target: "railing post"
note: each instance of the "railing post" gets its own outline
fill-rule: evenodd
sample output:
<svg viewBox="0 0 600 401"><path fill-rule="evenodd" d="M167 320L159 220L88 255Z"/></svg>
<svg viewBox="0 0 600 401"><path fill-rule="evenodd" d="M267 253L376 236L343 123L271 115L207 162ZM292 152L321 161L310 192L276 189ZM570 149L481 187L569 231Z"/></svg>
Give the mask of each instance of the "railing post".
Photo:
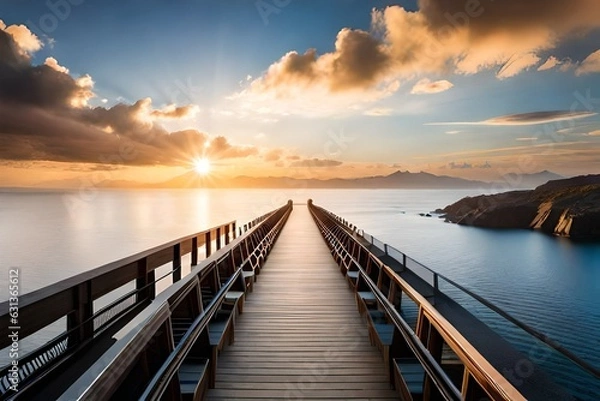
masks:
<svg viewBox="0 0 600 401"><path fill-rule="evenodd" d="M141 302L147 299L150 300L154 299L155 295L155 270L148 271L147 258L143 258L137 262L137 268L138 270L136 282L136 289L139 290L147 286L150 286L142 291L138 292L137 297L137 303Z"/></svg>
<svg viewBox="0 0 600 401"><path fill-rule="evenodd" d="M211 231L209 230L205 235L205 256L208 258L211 254L212 252L211 247L212 249L211 238Z"/></svg>
<svg viewBox="0 0 600 401"><path fill-rule="evenodd" d="M225 245L228 245L230 242L230 225L228 224L229 225L225 226Z"/></svg>
<svg viewBox="0 0 600 401"><path fill-rule="evenodd" d="M236 239L237 238L236 234L237 232L236 227L237 229L236 224L235 220L232 224L232 229L233 239Z"/></svg>
<svg viewBox="0 0 600 401"><path fill-rule="evenodd" d="M193 266L196 266L198 263L198 237L194 237L192 240L191 262L192 267Z"/></svg>
<svg viewBox="0 0 600 401"><path fill-rule="evenodd" d="M385 255L388 255L388 244L384 244L384 249Z"/></svg>
<svg viewBox="0 0 600 401"><path fill-rule="evenodd" d="M67 331L74 330L69 336L68 346L71 347L93 337L93 322L91 319L93 315L93 303L91 291L91 281L87 281L73 288L73 293L74 311L67 316Z"/></svg>
<svg viewBox="0 0 600 401"><path fill-rule="evenodd" d="M177 282L177 281L181 280L182 274L181 267L182 269L181 262L181 244L176 244L173 248L173 260L172 264L173 272L173 283Z"/></svg>
<svg viewBox="0 0 600 401"><path fill-rule="evenodd" d="M406 269L407 267L407 258L406 254L402 254L403 258L402 257L403 261L402 259L403 268Z"/></svg>
<svg viewBox="0 0 600 401"><path fill-rule="evenodd" d="M216 230L216 250L219 250L221 247L221 240L222 232L221 227L218 227Z"/></svg>
<svg viewBox="0 0 600 401"><path fill-rule="evenodd" d="M433 276L434 284L434 288L437 292L438 288L438 274L436 273L435 272Z"/></svg>

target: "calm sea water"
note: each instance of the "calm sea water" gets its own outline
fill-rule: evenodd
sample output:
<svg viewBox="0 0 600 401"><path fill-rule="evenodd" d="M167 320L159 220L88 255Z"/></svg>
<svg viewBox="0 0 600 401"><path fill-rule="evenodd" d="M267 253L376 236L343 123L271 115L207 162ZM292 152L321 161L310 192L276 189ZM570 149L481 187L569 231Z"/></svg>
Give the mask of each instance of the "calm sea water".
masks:
<svg viewBox="0 0 600 401"><path fill-rule="evenodd" d="M548 335L600 368L600 243L578 243L525 230L489 230L453 225L436 218L420 217L419 213L435 210L468 195L477 195L480 191L432 190L160 190L67 192L0 190L0 268L0 300L7 300L8 268L17 267L21 270L21 292L28 292L81 272L191 233L235 219L242 223L283 204L289 199L304 204L308 198L352 222L374 236L492 301L523 321Z"/></svg>

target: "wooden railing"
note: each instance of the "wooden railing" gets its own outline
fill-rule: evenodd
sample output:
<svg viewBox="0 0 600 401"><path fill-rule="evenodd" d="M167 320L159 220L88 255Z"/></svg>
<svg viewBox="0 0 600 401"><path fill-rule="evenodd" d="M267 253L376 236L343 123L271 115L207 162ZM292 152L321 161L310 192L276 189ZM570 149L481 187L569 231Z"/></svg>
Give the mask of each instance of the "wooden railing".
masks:
<svg viewBox="0 0 600 401"><path fill-rule="evenodd" d="M435 387L439 396L446 400L471 399L475 393L493 400L513 401L525 399L512 383L487 361L473 345L436 309L433 299L438 290L436 277L432 276L430 285L431 291L425 294L416 290L381 259L394 260L400 268L407 269L407 258L403 253L397 260L390 257L388 246L369 236L366 241L364 232L359 231L345 220L324 209L314 205L309 200L309 208L326 241L330 247L344 274L354 271L357 275L353 284L356 290L370 291L374 294L378 308L384 312L388 321L396 326L393 349L404 348L398 345L397 339L402 338L403 342L424 368L430 388ZM452 382L440 365L441 345L443 340L456 354L464 366L465 371L462 383ZM400 314L400 301L403 293L418 306L418 320L412 328ZM440 340L435 340L436 335L440 335ZM389 357L391 363L394 355Z"/></svg>
<svg viewBox="0 0 600 401"><path fill-rule="evenodd" d="M209 337L209 324L221 309L230 291L245 292L247 288L244 273L258 272L292 210L292 202L283 207L265 215L243 228L247 231L200 263L192 268L191 273L159 294L155 300L115 335L117 341L63 393L61 399L72 399L89 400L115 398L181 400L178 371L186 359L207 360L212 383L216 370L216 350ZM180 339L175 342L174 321L182 318L189 319L189 325Z"/></svg>
<svg viewBox="0 0 600 401"><path fill-rule="evenodd" d="M0 370L0 399L7 399L25 394L32 389L42 386L83 355L102 335L111 336L137 318L138 314L156 298L157 284L162 280L171 279L174 287L182 280L182 257L190 254L192 270L203 270L199 276L208 274L216 269L217 265L207 268L224 247L236 240L236 222L232 221L192 235L187 236L77 275L31 293L19 297L19 336L21 340L61 321L66 321L64 331L42 346L18 359L19 393L14 395L7 387L10 365ZM247 248L249 239L265 233L265 222L284 209L291 209L291 203L280 209L266 214L240 227L239 234L244 238L237 242L237 258L244 254L246 259L254 251ZM10 346L11 342L9 336L10 319L8 301L0 304L0 349ZM94 302L101 298L110 298L110 293L128 291L104 307L94 310ZM156 277L157 268L170 264L170 270L161 277ZM199 264L200 251L203 246L206 259ZM126 286L134 289L127 291Z"/></svg>
<svg viewBox="0 0 600 401"><path fill-rule="evenodd" d="M528 344L546 356L547 362L552 364L552 374L556 375L556 369L566 377L557 378L561 384L569 383L575 393L587 392L586 387L592 382L596 391L600 388L600 369L593 365L545 334L525 323L488 300L445 276L416 261L395 248L366 233L343 218L327 210L314 206L314 210L318 210L337 226L343 227L344 231L360 242L362 248L371 254L376 250L383 251L380 256L397 261L397 266L393 269L389 266L382 265L388 270L392 281L402 280L397 273L397 267L405 271L410 271L419 277L431 287L432 294L441 293L460 303L468 302L472 310L484 310L488 316L494 316L494 321L510 328L511 335L519 337ZM438 314L434 306L427 307L431 300L418 301L414 298L423 299L423 295L411 290L409 284L397 282L397 286L407 286L407 293L419 305L425 305L421 312L425 318L435 321ZM581 379L575 384L568 376L577 376Z"/></svg>

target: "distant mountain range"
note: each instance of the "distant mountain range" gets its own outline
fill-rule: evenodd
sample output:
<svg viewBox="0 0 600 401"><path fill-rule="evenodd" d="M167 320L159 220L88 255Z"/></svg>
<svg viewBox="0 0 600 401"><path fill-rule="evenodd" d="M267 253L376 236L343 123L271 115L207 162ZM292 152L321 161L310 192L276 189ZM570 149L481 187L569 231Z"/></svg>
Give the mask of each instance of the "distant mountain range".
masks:
<svg viewBox="0 0 600 401"><path fill-rule="evenodd" d="M285 177L258 177L240 176L221 182L216 182L209 177L203 177L191 172L159 184L160 187L175 188L232 188L236 187L245 188L367 188L406 188L423 189L452 188L475 188L490 185L482 181L475 181L446 176L438 176L424 172L414 173L398 171L390 175L345 179L340 178L323 180L317 179L301 179Z"/></svg>
<svg viewBox="0 0 600 401"><path fill-rule="evenodd" d="M332 179L304 179L285 177L259 177L239 176L232 178L218 180L211 176L201 176L192 171L162 182L152 183L140 183L132 181L107 180L92 186L103 188L310 188L373 189L483 189L492 187L493 183L446 176L440 176L424 172L415 173L398 171L386 176L376 176L344 179L340 178ZM513 188L532 188L552 180L563 178L564 177L548 171L544 171L534 174L508 174L504 176L502 182ZM58 188L77 188L87 184L80 179L71 179L43 183L39 186Z"/></svg>
<svg viewBox="0 0 600 401"><path fill-rule="evenodd" d="M545 170L537 173L529 174L517 174L513 173L504 175L503 178L510 187L517 188L529 188L533 189L549 181L556 180L564 179L565 177L549 171Z"/></svg>

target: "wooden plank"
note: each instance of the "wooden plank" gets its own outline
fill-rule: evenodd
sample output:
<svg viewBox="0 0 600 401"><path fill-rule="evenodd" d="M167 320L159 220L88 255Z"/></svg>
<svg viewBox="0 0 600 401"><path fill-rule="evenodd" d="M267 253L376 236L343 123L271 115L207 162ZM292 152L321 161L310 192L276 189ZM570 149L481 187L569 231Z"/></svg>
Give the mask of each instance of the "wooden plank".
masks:
<svg viewBox="0 0 600 401"><path fill-rule="evenodd" d="M263 268L252 293L246 299L243 314L236 318L235 343L225 348L218 360L216 388L208 391L207 400L306 399L352 399L397 400L398 395L391 387L388 377L388 370L379 351L370 344L365 323L357 312L354 296L331 256L305 206L296 206Z"/></svg>

